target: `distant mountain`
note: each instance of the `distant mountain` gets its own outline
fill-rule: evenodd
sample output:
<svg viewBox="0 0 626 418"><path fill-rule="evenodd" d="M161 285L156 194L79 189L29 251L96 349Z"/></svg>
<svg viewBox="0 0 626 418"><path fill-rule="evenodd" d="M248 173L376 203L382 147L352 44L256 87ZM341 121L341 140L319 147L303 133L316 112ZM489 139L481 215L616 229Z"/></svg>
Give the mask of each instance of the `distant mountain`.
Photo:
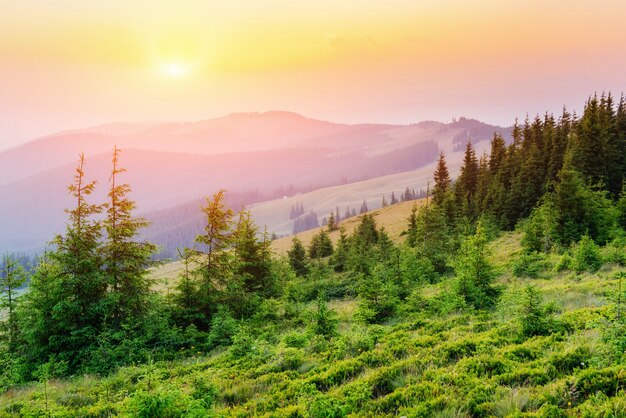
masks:
<svg viewBox="0 0 626 418"><path fill-rule="evenodd" d="M87 178L99 180L94 201L105 201L110 161L110 152L114 144L123 149L120 163L129 170L122 179L133 187L132 195L142 213L150 213L155 223L150 233L164 243L169 243L173 225L189 224L187 214L163 216L162 211L195 201L223 188L247 197L240 202L248 204L282 195L291 196L296 193L415 170L433 162L441 149L448 153L454 151L460 137L474 134L472 141L478 143L490 139L494 131L510 137L510 129L497 127L466 119L451 123L425 122L405 126L383 125L347 125L315 120L287 112L236 114L195 123L113 124L52 135L0 153L0 251L37 251L57 232L62 231L66 217L64 209L73 205L66 189L73 176L78 153L83 152L87 155Z"/></svg>

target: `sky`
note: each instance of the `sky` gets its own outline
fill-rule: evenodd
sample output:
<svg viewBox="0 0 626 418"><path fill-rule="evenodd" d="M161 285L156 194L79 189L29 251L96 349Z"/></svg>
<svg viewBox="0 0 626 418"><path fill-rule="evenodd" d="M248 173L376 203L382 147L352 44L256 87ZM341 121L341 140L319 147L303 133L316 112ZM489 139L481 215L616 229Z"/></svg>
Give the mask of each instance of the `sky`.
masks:
<svg viewBox="0 0 626 418"><path fill-rule="evenodd" d="M619 96L626 86L626 30L622 29L626 6L625 0L570 1L504 0L318 0L310 2L287 0L183 0L171 1L139 0L0 0L0 150L53 132L112 122L191 121L243 111L289 110L314 118L348 123L369 122L412 123L424 120L448 121L461 115L500 125L510 125L515 118L547 111L559 113L564 105L579 110L587 95L608 90Z"/></svg>

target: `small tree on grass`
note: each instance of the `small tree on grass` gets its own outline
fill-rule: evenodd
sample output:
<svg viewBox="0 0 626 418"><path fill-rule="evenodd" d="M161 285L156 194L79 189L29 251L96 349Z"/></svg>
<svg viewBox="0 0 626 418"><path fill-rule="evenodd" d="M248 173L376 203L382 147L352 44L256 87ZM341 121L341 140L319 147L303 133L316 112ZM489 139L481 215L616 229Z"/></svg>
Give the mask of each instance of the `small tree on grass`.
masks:
<svg viewBox="0 0 626 418"><path fill-rule="evenodd" d="M391 271L381 264L379 264L374 267L371 275L364 276L358 288L358 293L360 300L357 315L366 322L373 323L379 323L390 317L394 314L399 303L398 293L398 289L391 275Z"/></svg>
<svg viewBox="0 0 626 418"><path fill-rule="evenodd" d="M298 276L305 276L308 272L308 267L306 251L302 243L297 236L294 236L291 249L287 253L290 266Z"/></svg>
<svg viewBox="0 0 626 418"><path fill-rule="evenodd" d="M478 222L475 234L466 238L462 244L455 268L457 276L456 292L461 297L470 305L478 309L484 309L492 307L495 303L500 292L493 284L497 276L495 269L489 260L490 252L488 244L480 222Z"/></svg>
<svg viewBox="0 0 626 418"><path fill-rule="evenodd" d="M26 271L18 260L5 254L0 265L0 308L6 310L7 314L5 323L6 331L8 338L8 347L10 353L14 351L18 332L18 322L16 316L17 294L17 290L25 284L27 279Z"/></svg>
<svg viewBox="0 0 626 418"><path fill-rule="evenodd" d="M546 306L543 302L541 293L536 286L527 283L524 290L520 313L521 331L524 337L530 337L540 335L545 335L549 334L554 324L552 316L554 312L554 306L550 305Z"/></svg>
<svg viewBox="0 0 626 418"><path fill-rule="evenodd" d="M584 235L575 248L573 259L573 268L579 273L585 271L596 272L601 267L602 263L598 245L587 235Z"/></svg>
<svg viewBox="0 0 626 418"><path fill-rule="evenodd" d="M312 326L314 334L330 337L336 334L338 321L334 310L328 308L324 292L320 292L317 301L317 309L314 315L314 320Z"/></svg>

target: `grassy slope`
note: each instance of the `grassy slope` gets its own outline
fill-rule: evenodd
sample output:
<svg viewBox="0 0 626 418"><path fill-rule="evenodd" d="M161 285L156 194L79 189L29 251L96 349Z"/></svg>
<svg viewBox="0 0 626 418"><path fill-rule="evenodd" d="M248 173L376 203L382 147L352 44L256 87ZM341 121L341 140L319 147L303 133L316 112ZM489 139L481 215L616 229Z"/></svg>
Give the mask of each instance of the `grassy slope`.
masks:
<svg viewBox="0 0 626 418"><path fill-rule="evenodd" d="M457 312L443 317L426 317L418 311L410 310L382 326L363 326L352 319L357 303L353 300L334 300L329 305L338 313L340 335L329 342L313 338L299 344L307 327L268 322L267 330L261 332L247 359L233 359L229 351L199 352L185 360L124 368L104 380L86 376L64 381L51 382L48 388L50 403L64 417L64 411L77 411L82 416L111 408L122 415L128 413L136 389L150 392L163 398L172 393L176 402L183 403L199 390L201 382L210 382L218 388L213 409L220 416L313 416L324 405L327 411L347 407L358 412L353 416L438 416L443 417L486 416L557 416L553 410L558 407L569 416L626 416L626 370L623 365L609 367L601 362L604 346L600 339L602 319L614 317L614 306L609 299L617 284L610 278L614 268L606 265L599 273L576 276L569 272L557 273L547 270L533 282L543 291L546 299L555 302L559 308L558 320L567 331L543 337L519 339L513 296L519 292L525 281L511 276L510 264L520 249L518 233L507 233L493 242L493 260L503 271L498 281L505 289L498 310L488 314ZM0 399L0 416L23 405L22 412L44 408L43 385L34 385L4 394ZM423 298L432 300L450 285L449 279L422 289ZM608 408L606 415L601 415L601 408Z"/></svg>
<svg viewBox="0 0 626 418"><path fill-rule="evenodd" d="M425 199L405 202L375 210L370 212L375 217L376 221L379 226L384 226L390 237L394 242L399 242L403 240L401 234L406 228L408 218L414 204L420 205L424 203ZM151 272L150 279L155 282L155 289L162 291L167 291L167 288L172 288L183 268L182 262L177 261L162 265ZM277 255L282 255L286 253L291 246L293 237L289 236L272 241L272 251ZM319 229L301 232L298 236L307 247L313 235L317 234ZM349 235L359 222L359 217L354 217L342 222ZM339 238L339 231L333 231L329 235L335 244Z"/></svg>

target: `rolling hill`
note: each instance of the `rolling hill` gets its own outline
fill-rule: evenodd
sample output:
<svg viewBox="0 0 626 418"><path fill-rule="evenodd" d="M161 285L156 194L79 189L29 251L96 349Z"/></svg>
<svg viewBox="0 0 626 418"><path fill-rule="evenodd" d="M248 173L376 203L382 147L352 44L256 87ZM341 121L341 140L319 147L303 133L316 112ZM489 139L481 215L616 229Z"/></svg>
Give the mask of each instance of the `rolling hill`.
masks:
<svg viewBox="0 0 626 418"><path fill-rule="evenodd" d="M0 153L0 251L32 253L41 251L47 241L64 228L65 216L64 209L72 204L66 189L72 178L78 153L84 152L87 157L86 178L97 180L98 186L94 201L105 201L111 150L114 144L123 149L121 163L128 170L123 179L133 187L132 198L137 201L139 211L155 224L145 235L166 248L166 253L173 254L175 248L171 243L172 230L181 236L176 245L189 242L198 230L188 217L175 215L190 210L179 210L181 206L197 208L200 199L224 188L232 192L249 196L243 203L248 204L268 200L272 202L253 207L257 222L280 234L292 232L284 208L291 200L272 200L276 197L293 196L300 192L326 188L318 194L306 196L306 208L317 211L321 219L332 207L360 204L364 198L375 208L383 193L398 192L409 186L423 189L432 170L430 165L441 150L449 154L453 171L460 145L470 136L480 152L495 131L508 137L510 130L463 118L451 123L425 122L404 126L382 125L348 125L312 120L290 112L241 113L194 123L146 124L112 124L52 135ZM331 189L326 187L348 184L345 188ZM358 183L379 177L371 183Z"/></svg>

